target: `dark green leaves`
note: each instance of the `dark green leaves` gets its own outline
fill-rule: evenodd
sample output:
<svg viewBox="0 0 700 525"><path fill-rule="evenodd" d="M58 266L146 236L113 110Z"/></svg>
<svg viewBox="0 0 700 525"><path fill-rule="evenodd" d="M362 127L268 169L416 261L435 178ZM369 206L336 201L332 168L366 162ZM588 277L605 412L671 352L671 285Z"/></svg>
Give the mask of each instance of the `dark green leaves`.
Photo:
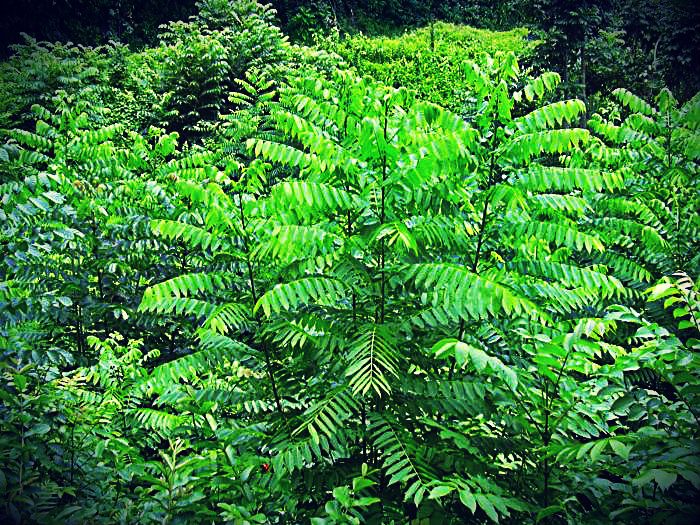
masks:
<svg viewBox="0 0 700 525"><path fill-rule="evenodd" d="M502 361L495 357L491 356L483 350L466 343L453 339L443 339L434 345L431 351L437 358L454 357L457 366L462 367L469 365L479 373L489 374L493 374L506 384L510 389L515 390L517 387L518 381L516 372L508 366L504 365Z"/></svg>
<svg viewBox="0 0 700 525"><path fill-rule="evenodd" d="M446 264L425 264L410 266L407 270L407 276L414 279L417 286L426 291L434 290L426 296L433 305L442 305L459 317L464 316L469 316L477 319L501 314L530 316L546 320L546 314L542 313L532 301L519 295L508 287L496 281L479 276L462 267Z"/></svg>

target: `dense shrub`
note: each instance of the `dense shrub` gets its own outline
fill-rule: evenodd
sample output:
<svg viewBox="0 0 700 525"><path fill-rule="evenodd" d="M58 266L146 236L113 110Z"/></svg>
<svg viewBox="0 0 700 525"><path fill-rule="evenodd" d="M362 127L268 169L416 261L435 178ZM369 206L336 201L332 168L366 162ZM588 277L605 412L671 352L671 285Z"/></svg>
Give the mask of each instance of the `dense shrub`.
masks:
<svg viewBox="0 0 700 525"><path fill-rule="evenodd" d="M689 523L697 515L700 352L699 95L680 103L665 87L647 98L618 85L597 107L562 97L562 77L554 72L535 73L528 64L535 43L524 29L498 33L440 23L396 38L320 39L315 47L291 46L272 22L272 11L253 2L201 1L198 16L162 27L160 44L136 52L118 44L95 48L29 42L1 67L0 248L0 521L11 523L415 523ZM589 65L602 75L616 54Z"/></svg>
<svg viewBox="0 0 700 525"><path fill-rule="evenodd" d="M374 38L358 35L336 41L324 42L358 70L361 75L368 75L389 85L406 87L416 90L420 97L459 111L470 96L468 92L469 86L464 69L465 61L476 59L480 53L515 52L526 62L530 52L538 43L527 39L528 33L524 28L505 32L494 32L438 22L431 26L422 28L396 37L382 37Z"/></svg>

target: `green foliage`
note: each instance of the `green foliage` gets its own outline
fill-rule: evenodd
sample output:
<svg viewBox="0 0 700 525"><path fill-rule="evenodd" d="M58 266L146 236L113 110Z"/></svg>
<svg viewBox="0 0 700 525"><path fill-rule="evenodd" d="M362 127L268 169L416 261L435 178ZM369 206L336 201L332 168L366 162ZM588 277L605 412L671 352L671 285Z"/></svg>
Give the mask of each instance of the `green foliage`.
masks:
<svg viewBox="0 0 700 525"><path fill-rule="evenodd" d="M471 87L464 74L465 60L474 60L480 53L513 52L525 59L537 43L526 41L527 31L521 28L505 32L495 32L439 22L396 37L367 37L360 34L342 39L335 43L328 41L331 48L357 69L359 75L368 75L388 85L403 86L417 91L421 98L457 111L469 100Z"/></svg>
<svg viewBox="0 0 700 525"><path fill-rule="evenodd" d="M228 96L234 89L236 79L244 79L247 71L278 66L284 58L286 49L285 39L276 27L272 26L274 11L268 6L262 6L255 1L243 0L235 2L210 0L201 3L199 13L189 22L170 22L160 35L161 47L156 51L163 63L159 89L166 97L168 110L173 113L172 126L186 137L198 138L205 134L210 133L220 113L232 108L228 103Z"/></svg>
<svg viewBox="0 0 700 525"><path fill-rule="evenodd" d="M164 27L160 46L135 53L116 45L98 50L31 44L6 64L10 72L29 65L31 52L51 65L35 87L36 72L1 80L10 87L2 106L0 241L5 256L0 267L0 516L9 523L528 523L689 523L697 513L699 342L698 95L682 105L664 88L652 102L623 88L596 114L581 99L559 99L560 74L522 72L515 52L529 48L518 31L505 35L435 24L433 55L429 29L382 42L358 37L333 43L357 69L323 50L289 46L271 22L272 11L253 2L203 1L195 18ZM87 63L105 67L77 79Z"/></svg>
<svg viewBox="0 0 700 525"><path fill-rule="evenodd" d="M122 50L122 46L114 44L93 48L57 43L39 42L25 35L25 44L15 46L15 53L11 60L2 62L0 66L0 78L3 84L3 92L0 96L0 128L7 129L17 126L22 127L32 122L36 116L31 113L31 106L36 103L44 105L49 104L56 91L62 90L70 94L77 93L89 86L108 86L110 82L110 67L111 57Z"/></svg>

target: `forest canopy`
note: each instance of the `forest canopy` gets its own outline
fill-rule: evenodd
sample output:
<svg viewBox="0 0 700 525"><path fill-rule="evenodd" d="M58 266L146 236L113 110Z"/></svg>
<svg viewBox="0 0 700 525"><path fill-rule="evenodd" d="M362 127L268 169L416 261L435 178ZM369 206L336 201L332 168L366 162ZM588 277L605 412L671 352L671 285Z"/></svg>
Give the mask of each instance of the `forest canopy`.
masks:
<svg viewBox="0 0 700 525"><path fill-rule="evenodd" d="M561 0L325 1L180 0L171 3L93 0L76 3L24 2L3 23L5 53L0 70L0 522L23 524L479 524L693 523L700 514L700 283L700 81L697 10L686 0L565 1Z"/></svg>

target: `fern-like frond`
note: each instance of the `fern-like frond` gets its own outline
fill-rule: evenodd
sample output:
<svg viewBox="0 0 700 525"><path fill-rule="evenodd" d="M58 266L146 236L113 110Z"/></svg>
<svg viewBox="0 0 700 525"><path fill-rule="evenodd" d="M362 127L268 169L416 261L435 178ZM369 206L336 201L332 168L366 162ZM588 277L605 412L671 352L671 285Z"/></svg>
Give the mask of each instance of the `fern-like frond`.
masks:
<svg viewBox="0 0 700 525"><path fill-rule="evenodd" d="M182 222L170 220L151 220L151 228L154 234L159 235L170 240L182 240L189 244L192 248L200 248L204 250L210 249L215 252L225 244L227 239L221 235L215 235L202 228Z"/></svg>
<svg viewBox="0 0 700 525"><path fill-rule="evenodd" d="M250 322L250 311L249 306L238 303L225 303L216 306L208 315L203 325L204 329L219 333L224 335L234 330L242 331Z"/></svg>
<svg viewBox="0 0 700 525"><path fill-rule="evenodd" d="M485 400L488 394L490 386L480 378L471 378L452 381L433 378L428 379L407 377L404 381L405 388L419 403L421 408L426 408L437 414L455 414L459 416L485 414L490 410Z"/></svg>
<svg viewBox="0 0 700 525"><path fill-rule="evenodd" d="M550 209L578 216L581 216L591 209L590 205L587 200L581 197L570 195L565 195L553 193L541 193L534 196L534 200L544 209Z"/></svg>
<svg viewBox="0 0 700 525"><path fill-rule="evenodd" d="M255 313L261 308L267 317L274 313L296 309L302 305L313 303L329 306L337 306L347 295L347 286L339 280L327 277L308 277L285 283L279 284L266 292L258 301L254 308Z"/></svg>
<svg viewBox="0 0 700 525"><path fill-rule="evenodd" d="M204 293L209 294L213 293L217 290L222 289L232 280L233 276L226 273L191 273L178 276L160 283L151 286L145 291L139 307L140 311L153 311L158 310L160 304L174 298L182 298Z"/></svg>
<svg viewBox="0 0 700 525"><path fill-rule="evenodd" d="M456 364L461 367L471 364L478 373L490 372L504 382L510 389L515 390L518 384L518 378L516 373L512 368L505 365L501 360L470 344L462 342L456 339L447 338L440 341L434 345L431 351L437 358L454 357Z"/></svg>
<svg viewBox="0 0 700 525"><path fill-rule="evenodd" d="M621 103L633 111L644 115L653 116L657 111L648 103L625 88L617 88L612 93Z"/></svg>
<svg viewBox="0 0 700 525"><path fill-rule="evenodd" d="M187 417L182 415L175 415L162 410L147 408L132 409L127 411L127 415L133 418L137 422L147 428L167 436L173 431L179 428L185 424Z"/></svg>
<svg viewBox="0 0 700 525"><path fill-rule="evenodd" d="M607 191L613 192L624 187L624 180L621 174L617 172L603 172L594 169L574 168L548 167L535 164L529 167L528 171L521 174L518 179L518 184L531 191L559 191L570 192L577 189L581 190L598 192Z"/></svg>
<svg viewBox="0 0 700 525"><path fill-rule="evenodd" d="M517 294L514 290L500 283L474 273L461 266L451 264L427 263L408 267L407 277L415 279L416 285L426 290L436 290L433 301L434 305L442 304L460 318L466 314L477 319L498 315L502 312L509 316L513 314L518 315L533 316L545 321L548 316L543 312L530 300Z"/></svg>
<svg viewBox="0 0 700 525"><path fill-rule="evenodd" d="M347 358L349 365L345 372L345 376L349 377L349 381L354 394L364 395L372 388L379 396L390 393L391 389L388 376L398 377L397 371L398 365L398 351L395 346L394 339L388 331L386 327L378 325L370 325L361 330L360 334L349 346L349 354Z"/></svg>
<svg viewBox="0 0 700 525"><path fill-rule="evenodd" d="M606 249L600 239L596 236L581 232L570 226L565 224L554 222L530 221L530 222L515 224L515 230L517 235L522 238L529 236L533 236L537 238L559 246L565 246L574 250L585 251L589 253L595 251L602 252Z"/></svg>
<svg viewBox="0 0 700 525"><path fill-rule="evenodd" d="M635 281L641 283L650 283L653 279L652 273L642 265L632 260L627 256L622 255L611 250L607 250L597 258L604 264L614 269L615 275L627 281Z"/></svg>
<svg viewBox="0 0 700 525"><path fill-rule="evenodd" d="M148 376L139 385L139 389L143 392L161 391L173 383L177 383L181 380L189 380L214 369L221 364L228 361L244 361L255 355L255 351L246 345L222 335L200 329L199 335L200 339L200 350L173 360L155 367Z"/></svg>
<svg viewBox="0 0 700 525"><path fill-rule="evenodd" d="M205 318L212 314L216 309L216 305L204 300L196 299L188 297L161 297L156 300L150 296L147 301L142 301L140 307L140 311L149 312L153 312L161 314L167 314L174 313L178 315L193 315L200 318Z"/></svg>
<svg viewBox="0 0 700 525"><path fill-rule="evenodd" d="M541 107L513 121L518 130L524 133L534 132L550 128L550 129L565 122L571 122L584 113L586 109L585 105L581 100L573 99L574 100L559 101Z"/></svg>
<svg viewBox="0 0 700 525"><path fill-rule="evenodd" d="M621 295L625 293L625 288L619 280L615 277L596 270L550 261L521 261L510 264L513 269L523 274L540 276L559 281L567 287L575 288L582 287L587 290L598 292L601 297L611 297L615 295Z"/></svg>
<svg viewBox="0 0 700 525"><path fill-rule="evenodd" d="M330 232L325 228L317 226L295 225L281 225L274 228L267 239L257 246L254 253L259 259L270 258L278 259L287 262L300 258L310 258L319 255L327 255L342 247L343 241L341 237Z"/></svg>
<svg viewBox="0 0 700 525"><path fill-rule="evenodd" d="M334 436L332 441L324 435L319 435L318 443L310 437L304 440L295 442L287 442L275 445L276 453L271 460L271 464L274 469L279 472L292 472L302 469L316 461L321 462L329 461L324 454L328 454L332 449L336 454L343 449L338 442L338 436Z"/></svg>
<svg viewBox="0 0 700 525"><path fill-rule="evenodd" d="M606 228L602 231L609 236L613 242L618 242L623 245L628 244L624 240L619 238L616 234L624 235L629 237L632 243L642 242L647 249L653 252L657 252L662 253L668 249L668 243L659 231L653 227L632 220L615 217L603 217L595 221L603 228Z"/></svg>
<svg viewBox="0 0 700 525"><path fill-rule="evenodd" d="M532 282L528 282L521 285L527 291L528 295L537 297L539 302L546 304L551 307L554 311L561 313L568 313L578 311L584 308L593 306L599 298L598 292L584 287L572 288L568 288L556 282L550 282L539 280Z"/></svg>
<svg viewBox="0 0 700 525"><path fill-rule="evenodd" d="M334 323L312 313L300 313L291 320L282 319L279 323L273 323L270 327L270 333L273 334L272 340L277 344L294 348L303 348L309 343L317 348L332 352L345 342L342 334L337 331ZM324 354L328 357L332 354Z"/></svg>
<svg viewBox="0 0 700 525"><path fill-rule="evenodd" d="M270 197L276 207L280 209L291 210L302 216L312 214L334 212L338 210L344 211L352 209L358 206L358 201L357 197L344 190L335 187L329 184L305 181L284 181L272 187Z"/></svg>
<svg viewBox="0 0 700 525"><path fill-rule="evenodd" d="M433 479L434 475L421 460L417 453L417 448L410 437L405 431L401 431L395 424L377 414L371 414L369 427L374 445L380 452L383 459L383 468L386 476L390 476L388 486L399 482L405 487L404 500L413 498L414 504L419 505L428 490L427 484Z"/></svg>
<svg viewBox="0 0 700 525"><path fill-rule="evenodd" d="M528 82L523 88L522 92L514 95L514 99L518 100L521 98L523 93L528 101L531 101L542 98L547 93L552 92L561 81L561 78L559 74L555 72L545 72Z"/></svg>
<svg viewBox="0 0 700 525"><path fill-rule="evenodd" d="M329 439L336 435L338 427L344 427L347 423L348 418L358 412L358 402L348 393L348 385L343 385L332 390L322 400L314 404L305 414L303 423L292 432L292 436L300 434L305 431L307 431L316 444L320 444L320 439L319 434L325 434Z"/></svg>
<svg viewBox="0 0 700 525"><path fill-rule="evenodd" d="M571 151L588 143L590 139L590 134L588 130L579 128L570 128L568 129L556 129L525 133L517 135L510 141L505 144L500 153L501 160L516 165L525 164L544 153L549 154L559 154Z"/></svg>

